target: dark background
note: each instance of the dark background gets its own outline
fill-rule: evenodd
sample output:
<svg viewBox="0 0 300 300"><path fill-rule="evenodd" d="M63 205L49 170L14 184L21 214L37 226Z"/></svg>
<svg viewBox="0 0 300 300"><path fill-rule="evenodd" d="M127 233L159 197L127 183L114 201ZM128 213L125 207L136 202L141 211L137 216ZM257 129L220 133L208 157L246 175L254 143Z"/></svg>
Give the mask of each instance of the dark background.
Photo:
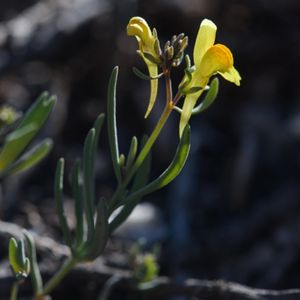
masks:
<svg viewBox="0 0 300 300"><path fill-rule="evenodd" d="M157 237L151 228L145 234L151 240L158 238L162 242L161 273L179 279L190 277L210 279L220 278L262 288L287 288L300 286L300 184L300 110L299 99L300 5L298 0L247 0L241 1L225 0L139 0L114 1L102 0L60 0L20 1L0 1L0 100L19 109L26 109L42 91L47 90L58 96L58 103L41 136L51 136L56 144L51 155L38 167L26 174L6 180L3 187L2 219L12 221L45 235L58 236L52 188L55 165L60 156L65 156L68 166L81 154L84 137L98 114L106 110L106 89L110 73L114 65L120 65L118 89L118 123L121 152L127 152L132 134L140 137L145 132L150 133L164 105L164 87L161 83L157 104L149 119L145 121L143 117L147 104L149 89L148 83L136 77L130 69L135 66L145 70L143 63L135 52L137 44L134 38L126 37L126 26L130 17L137 15L144 17L151 27L156 27L162 42L170 39L173 34L186 33L190 39L188 53L192 53L193 45L201 20L208 17L218 25L217 42L227 44L234 54L236 67L243 78L239 88L221 79L220 92L216 102L208 111L191 119L192 145L191 154L183 172L169 187L146 198L160 210L163 229ZM178 141L178 115L174 112L154 149L153 178L168 165ZM115 185L108 153L106 135L101 140L97 166L97 193L108 197ZM180 78L179 70L174 79L174 90Z"/></svg>

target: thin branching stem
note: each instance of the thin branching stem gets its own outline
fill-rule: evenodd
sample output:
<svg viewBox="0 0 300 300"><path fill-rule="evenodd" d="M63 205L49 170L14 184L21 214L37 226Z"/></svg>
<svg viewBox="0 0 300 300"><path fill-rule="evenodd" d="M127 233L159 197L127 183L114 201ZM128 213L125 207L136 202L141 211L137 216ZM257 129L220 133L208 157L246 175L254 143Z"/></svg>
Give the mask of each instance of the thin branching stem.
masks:
<svg viewBox="0 0 300 300"><path fill-rule="evenodd" d="M17 300L17 298L19 287L19 283L17 282L15 282L12 287L11 289L10 300Z"/></svg>
<svg viewBox="0 0 300 300"><path fill-rule="evenodd" d="M66 260L65 264L62 265L60 269L46 284L42 292L42 295L38 295L36 298L36 300L37 300L43 295L47 295L51 293L60 283L63 279L70 271L75 265L77 262L76 258L70 257Z"/></svg>
<svg viewBox="0 0 300 300"><path fill-rule="evenodd" d="M137 171L147 156L165 124L167 121L169 116L172 111L174 106L172 97L172 84L170 76L170 70L164 69L164 74L166 85L166 105L163 112L152 133L146 143L137 157L133 165L128 173L121 183L118 186L111 200L110 205L110 213L112 213L116 208L118 204L119 198L125 190L127 186L130 182Z"/></svg>
<svg viewBox="0 0 300 300"><path fill-rule="evenodd" d="M173 97L172 90L172 83L170 73L171 75L171 69L167 69L165 70L164 71L165 76L166 90L166 106L169 106L171 102Z"/></svg>

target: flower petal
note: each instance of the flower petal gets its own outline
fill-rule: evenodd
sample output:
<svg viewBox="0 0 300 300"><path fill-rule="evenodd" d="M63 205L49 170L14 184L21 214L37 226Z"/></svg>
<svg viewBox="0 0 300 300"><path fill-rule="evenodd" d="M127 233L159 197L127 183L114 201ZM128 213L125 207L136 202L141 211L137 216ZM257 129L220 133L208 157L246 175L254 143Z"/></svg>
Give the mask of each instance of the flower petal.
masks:
<svg viewBox="0 0 300 300"><path fill-rule="evenodd" d="M140 50L143 51L152 52L155 40L148 24L143 18L139 17L134 17L132 18L131 18L127 26L127 34L130 36L135 36L137 39L139 43Z"/></svg>
<svg viewBox="0 0 300 300"><path fill-rule="evenodd" d="M233 67L233 56L230 50L225 45L219 44L215 44L215 45L209 48L203 57L203 58L199 66L199 71L203 77L209 77L215 73L216 72L225 72L229 70L229 69Z"/></svg>
<svg viewBox="0 0 300 300"><path fill-rule="evenodd" d="M179 127L179 135L181 138L184 129L188 123L190 118L192 114L192 111L198 99L201 95L203 91L203 90L200 91L196 93L190 94L189 94L186 96L182 109Z"/></svg>
<svg viewBox="0 0 300 300"><path fill-rule="evenodd" d="M238 71L233 67L231 67L231 68L224 72L219 71L218 74L219 74L225 79L228 81L232 82L238 86L240 86L240 83L241 77Z"/></svg>
<svg viewBox="0 0 300 300"><path fill-rule="evenodd" d="M134 17L130 19L130 20L127 26L127 34L130 36L135 36L137 40L139 45L139 49L137 52L140 54L147 66L150 77L156 77L158 74L158 69L157 64L153 63L153 62L146 58L144 54L147 53L151 55L155 58L159 59L158 55L155 51L155 46L156 35L154 36L147 22L143 18L139 17ZM157 96L158 84L158 79L153 79L150 83L151 88L150 93L150 97L149 102L145 116L147 118L151 111L154 105Z"/></svg>
<svg viewBox="0 0 300 300"><path fill-rule="evenodd" d="M211 21L207 19L204 19L201 23L198 32L194 48L193 56L194 60L194 65L199 66L204 55L209 48L214 45L216 34L217 28L215 24Z"/></svg>
<svg viewBox="0 0 300 300"><path fill-rule="evenodd" d="M150 94L149 103L144 117L147 118L152 110L153 107L155 103L157 97L158 85L158 79L152 79L150 82ZM151 77L156 77L158 74L158 69L157 65L151 62L143 56L144 60L147 65L150 78Z"/></svg>

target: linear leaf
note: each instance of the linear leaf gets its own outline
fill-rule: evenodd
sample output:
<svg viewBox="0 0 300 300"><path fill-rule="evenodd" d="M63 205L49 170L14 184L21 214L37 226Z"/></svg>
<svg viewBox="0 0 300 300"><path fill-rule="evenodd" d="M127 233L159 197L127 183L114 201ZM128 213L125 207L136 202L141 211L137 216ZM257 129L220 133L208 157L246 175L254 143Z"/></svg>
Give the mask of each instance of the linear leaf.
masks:
<svg viewBox="0 0 300 300"><path fill-rule="evenodd" d="M147 182L149 177L151 165L151 153L149 152L144 161L138 170L134 178L133 183L131 189L131 193L133 193L142 188ZM117 215L109 225L109 229L111 233L112 232L120 225L124 222L131 213L135 207L139 202L142 198L138 195L135 197L129 202L125 199L124 204L127 203L123 207L119 214ZM141 146L143 149L143 147L147 140L147 136L144 136L142 140Z"/></svg>
<svg viewBox="0 0 300 300"><path fill-rule="evenodd" d="M121 181L121 171L119 165L119 156L118 139L117 135L116 116L116 89L118 74L118 67L116 66L113 70L110 78L108 87L107 106L108 131L108 135L112 161L115 174L117 179L120 184Z"/></svg>
<svg viewBox="0 0 300 300"><path fill-rule="evenodd" d="M21 271L21 269L18 262L17 258L17 254L18 246L17 242L15 238L10 238L9 245L9 262L14 272L17 273Z"/></svg>
<svg viewBox="0 0 300 300"><path fill-rule="evenodd" d="M161 78L164 74L165 73L161 73L156 76L152 77L145 74L141 71L135 67L132 68L134 74L140 78L144 80L153 80Z"/></svg>
<svg viewBox="0 0 300 300"><path fill-rule="evenodd" d="M15 254L17 254L16 258L19 265L22 271L24 270L25 262L26 257L25 252L24 240L22 239L21 239L16 243L18 244L17 249L17 253Z"/></svg>
<svg viewBox="0 0 300 300"><path fill-rule="evenodd" d="M64 160L65 159L61 158L58 163L57 165L55 177L55 191L54 191L58 215L60 224L62 228L63 233L66 244L71 248L72 248L72 240L70 231L65 214L63 204L63 190L64 168Z"/></svg>
<svg viewBox="0 0 300 300"><path fill-rule="evenodd" d="M78 248L83 243L84 235L84 210L82 181L81 172L81 161L78 159L75 163L74 167L73 168L71 176L72 184L72 191L73 197L75 201L75 215L76 219L75 238L75 242L74 249Z"/></svg>
<svg viewBox="0 0 300 300"><path fill-rule="evenodd" d="M145 159L139 168L134 178L133 183L131 189L131 193L132 193L143 187L147 182L150 174L151 162L151 153L149 150L149 152ZM148 137L147 135L143 136L141 144L141 149L143 148L147 141Z"/></svg>
<svg viewBox="0 0 300 300"><path fill-rule="evenodd" d="M136 137L134 136L133 135L131 142L128 153L126 162L126 166L125 168L127 172L131 168L132 164L133 163L136 156L138 145L138 141Z"/></svg>
<svg viewBox="0 0 300 300"><path fill-rule="evenodd" d="M93 163L94 165L93 156L93 149L95 137L95 128L91 128L85 140L83 154L83 183L84 201L85 205L86 217L88 228L88 237L92 236L94 229L94 192L92 189L91 183L93 179Z"/></svg>
<svg viewBox="0 0 300 300"><path fill-rule="evenodd" d="M150 193L167 185L168 184L179 174L183 167L185 163L189 153L190 147L190 127L186 126L183 133L182 138L181 138L174 157L171 163L165 171L156 179L143 188L142 187L143 192L141 193L147 193L146 194Z"/></svg>
<svg viewBox="0 0 300 300"><path fill-rule="evenodd" d="M131 192L135 191L145 184L144 181L146 176L147 177L148 176L148 172L141 172L144 168L144 166L148 166L148 161L150 165L150 153L148 158L148 156L147 156L142 164L139 168L138 170L139 176L135 175L131 189ZM109 204L109 209L108 211L110 216L119 206L123 205L122 204L122 200L125 199L125 195L129 192L128 191L125 187L118 192L120 193L115 194L113 198L111 200ZM143 136L141 142L141 147L140 147L142 150L148 138L147 135ZM149 164L149 168L150 170L150 166Z"/></svg>
<svg viewBox="0 0 300 300"><path fill-rule="evenodd" d="M56 100L55 96L48 98L48 93L43 93L31 107L27 111L23 117L20 123L16 129L16 131L21 132L25 128L29 126L35 127L26 134L21 134L17 137L14 132L8 136L0 153L0 170L4 169L17 159L17 158L30 142L39 131L44 123L48 117L55 104Z"/></svg>
<svg viewBox="0 0 300 300"><path fill-rule="evenodd" d="M91 151L90 156L91 154L90 163L90 180L89 187L93 196L93 203L94 205L95 198L94 193L95 195L95 172L96 158L97 150L99 139L104 122L105 118L105 116L104 114L100 114L94 123L95 134Z"/></svg>
<svg viewBox="0 0 300 300"><path fill-rule="evenodd" d="M118 226L124 222L135 206L138 200L144 196L169 184L179 174L183 167L185 163L189 153L190 145L190 127L187 125L184 131L178 146L174 157L171 163L165 171L157 178L147 185L129 195L123 202L124 205L122 209L109 226L111 232L113 232Z"/></svg>
<svg viewBox="0 0 300 300"><path fill-rule="evenodd" d="M28 232L24 230L23 232L26 240L27 241L28 251L28 255L30 263L30 268L31 276L33 284L33 287L35 295L39 295L42 293L43 287L42 277L41 276L37 261L36 249L34 241L32 236Z"/></svg>
<svg viewBox="0 0 300 300"><path fill-rule="evenodd" d="M35 165L48 155L48 154L51 150L53 146L53 141L50 139L45 139L40 143L35 146L24 154L14 163L5 170L4 173L8 175L16 174L26 170L34 166Z"/></svg>
<svg viewBox="0 0 300 300"><path fill-rule="evenodd" d="M194 115L202 112L208 108L215 100L218 94L219 86L219 80L216 76L211 82L210 87L205 96L202 102L196 107L192 110L192 114Z"/></svg>
<svg viewBox="0 0 300 300"><path fill-rule="evenodd" d="M89 253L89 259L94 259L101 255L104 249L107 242L108 236L108 221L107 210L106 208L104 199L100 199L100 200L97 206L97 211L95 227L95 231L93 240L90 246Z"/></svg>
<svg viewBox="0 0 300 300"><path fill-rule="evenodd" d="M24 140L25 140L32 135L32 133L36 131L37 126L34 124L30 124L28 125L18 129L16 129L11 133L7 135L5 139L3 148L1 149L0 156L0 170L4 170L13 162L14 162L17 157L16 151L17 152L19 152L19 150L22 146Z"/></svg>
<svg viewBox="0 0 300 300"><path fill-rule="evenodd" d="M95 210L94 206L95 200L95 162L98 143L100 133L103 126L105 116L101 113L96 120L94 124L94 128L91 129L88 134L85 141L83 155L83 183L84 199L86 215L86 219L88 228L88 241L92 238L95 228L94 223Z"/></svg>

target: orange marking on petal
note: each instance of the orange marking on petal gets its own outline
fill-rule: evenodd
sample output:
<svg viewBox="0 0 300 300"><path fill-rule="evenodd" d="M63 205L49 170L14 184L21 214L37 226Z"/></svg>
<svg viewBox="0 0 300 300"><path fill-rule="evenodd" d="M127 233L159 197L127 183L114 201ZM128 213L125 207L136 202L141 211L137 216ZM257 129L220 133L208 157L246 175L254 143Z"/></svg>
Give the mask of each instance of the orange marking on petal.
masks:
<svg viewBox="0 0 300 300"><path fill-rule="evenodd" d="M233 56L229 48L222 44L216 44L207 51L210 52L210 55L215 57L216 63L217 61L220 67L222 66L222 69L217 71L221 71L226 70L233 66Z"/></svg>
<svg viewBox="0 0 300 300"><path fill-rule="evenodd" d="M224 72L233 67L233 56L230 50L225 45L221 44L215 44L207 50L201 61L200 66L198 66L201 76L208 77L212 76L215 72Z"/></svg>

